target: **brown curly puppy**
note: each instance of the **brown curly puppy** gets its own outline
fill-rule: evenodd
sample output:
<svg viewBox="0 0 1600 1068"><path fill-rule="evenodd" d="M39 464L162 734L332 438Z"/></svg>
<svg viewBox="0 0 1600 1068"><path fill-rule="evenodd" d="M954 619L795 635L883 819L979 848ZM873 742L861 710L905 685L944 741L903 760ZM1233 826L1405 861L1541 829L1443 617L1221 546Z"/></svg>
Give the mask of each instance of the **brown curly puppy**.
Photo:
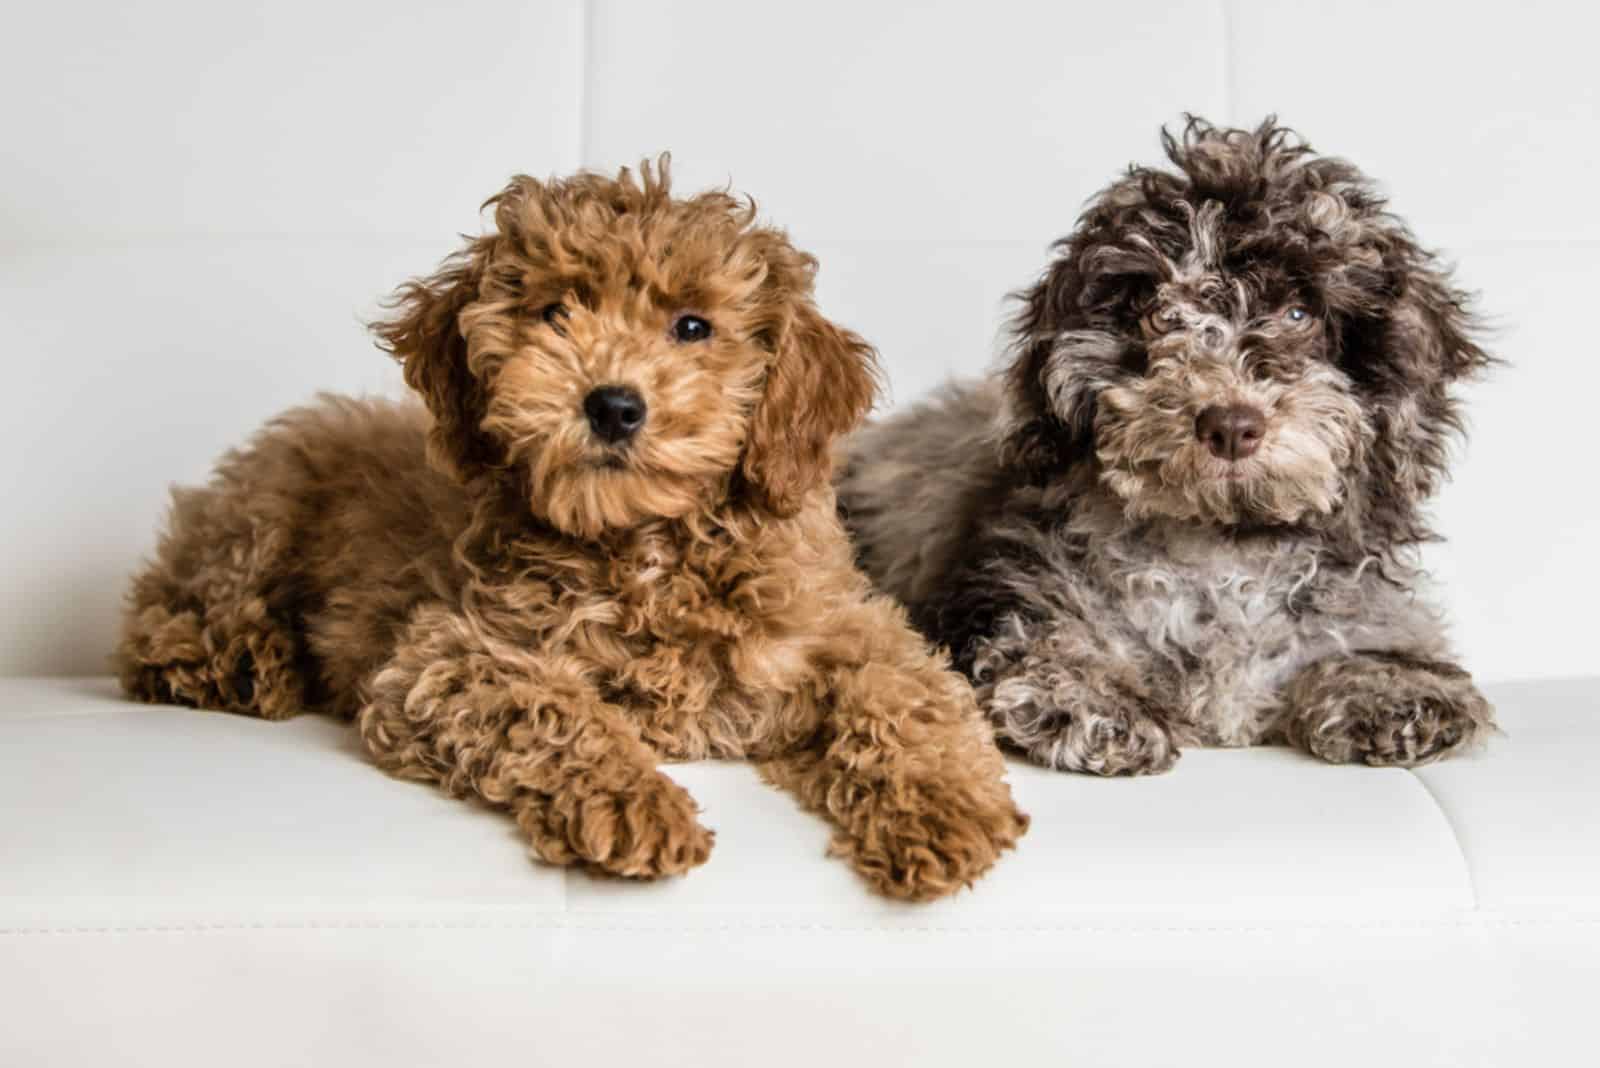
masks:
<svg viewBox="0 0 1600 1068"><path fill-rule="evenodd" d="M309 707L352 718L381 767L509 810L543 860L645 878L681 872L706 860L713 842L690 797L657 769L657 761L745 757L838 827L834 846L882 893L929 900L970 883L1024 832L989 731L965 682L855 570L829 485L831 441L862 418L874 397L874 354L860 338L823 320L811 300L816 261L755 220L754 206L718 192L674 200L663 159L658 169L544 182L518 176L492 200L497 231L472 241L431 277L402 288L395 317L375 328L428 408L332 398L282 416L222 463L209 487L179 492L154 564L134 581L119 661L130 695L279 718Z"/></svg>
<svg viewBox="0 0 1600 1068"><path fill-rule="evenodd" d="M865 568L970 672L1002 737L1048 766L1104 774L1165 771L1185 744L1241 745L1286 739L1330 761L1415 765L1469 744L1492 729L1491 710L1466 673L1452 663L1441 620L1423 597L1413 550L1431 536L1422 508L1444 476L1450 437L1461 425L1452 384L1488 366L1465 296L1352 164L1316 154L1272 119L1254 130L1218 129L1198 119L1163 141L1173 169L1135 168L1096 197L1039 282L1023 295L1010 364L998 382L957 390L858 435L839 485Z"/></svg>

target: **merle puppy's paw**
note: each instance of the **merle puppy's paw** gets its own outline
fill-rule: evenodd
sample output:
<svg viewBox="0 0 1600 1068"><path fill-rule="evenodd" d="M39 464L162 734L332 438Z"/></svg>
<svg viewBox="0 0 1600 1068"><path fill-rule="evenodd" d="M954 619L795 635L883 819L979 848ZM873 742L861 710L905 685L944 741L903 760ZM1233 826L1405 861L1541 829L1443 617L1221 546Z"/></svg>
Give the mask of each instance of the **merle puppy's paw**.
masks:
<svg viewBox="0 0 1600 1068"><path fill-rule="evenodd" d="M1023 750L1031 760L1051 768L1109 776L1158 774L1170 770L1179 759L1179 750L1170 731L1144 699L1111 687L1099 692L1073 681L1042 687L1019 675L995 684L985 703L1001 737Z"/></svg>
<svg viewBox="0 0 1600 1068"><path fill-rule="evenodd" d="M1492 710L1466 672L1450 663L1387 653L1364 653L1328 659L1308 666L1293 680L1286 696L1286 718L1283 731L1287 739L1326 761L1338 763L1361 762L1377 766L1413 766L1430 762L1472 744L1494 730Z"/></svg>

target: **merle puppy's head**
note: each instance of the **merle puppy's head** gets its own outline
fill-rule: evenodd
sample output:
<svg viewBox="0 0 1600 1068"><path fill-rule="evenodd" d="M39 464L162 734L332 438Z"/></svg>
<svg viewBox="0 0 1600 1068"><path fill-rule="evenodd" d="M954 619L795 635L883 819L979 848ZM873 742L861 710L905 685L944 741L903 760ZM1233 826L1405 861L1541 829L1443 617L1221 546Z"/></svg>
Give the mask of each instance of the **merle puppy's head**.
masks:
<svg viewBox="0 0 1600 1068"><path fill-rule="evenodd" d="M1450 434L1461 426L1449 384L1491 362L1475 341L1466 298L1354 165L1319 155L1271 118L1254 130L1220 129L1192 116L1180 136L1161 134L1173 170L1134 167L1093 201L1039 282L1021 297L1002 430L1002 456L1032 480L1047 480L1084 463L1134 518L1167 517L1227 527L1303 527L1344 531L1363 544L1398 544L1427 536L1416 508L1435 488L1444 471Z"/></svg>

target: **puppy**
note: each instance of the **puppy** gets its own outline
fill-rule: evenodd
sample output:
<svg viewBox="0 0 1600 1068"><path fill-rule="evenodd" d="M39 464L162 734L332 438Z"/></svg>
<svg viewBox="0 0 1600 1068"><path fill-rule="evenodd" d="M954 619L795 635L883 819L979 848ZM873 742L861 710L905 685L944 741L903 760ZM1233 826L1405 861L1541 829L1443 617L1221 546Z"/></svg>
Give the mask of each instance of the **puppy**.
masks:
<svg viewBox="0 0 1600 1068"><path fill-rule="evenodd" d="M838 486L862 564L969 673L1002 737L1045 766L1104 774L1166 771L1184 746L1289 741L1328 761L1415 765L1465 746L1492 729L1491 709L1449 652L1438 615L1420 597L1414 548L1431 537L1421 509L1445 475L1449 437L1462 428L1451 386L1492 363L1476 341L1467 298L1353 165L1314 152L1272 119L1253 131L1217 128L1192 117L1180 136L1161 135L1174 170L1136 167L1097 196L1036 286L1022 295L1009 364L995 382L955 388L854 438Z"/></svg>
<svg viewBox="0 0 1600 1068"><path fill-rule="evenodd" d="M905 899L932 899L972 882L1024 833L989 729L965 681L855 569L829 484L831 441L862 419L874 396L874 353L859 337L824 320L811 299L816 262L723 192L673 199L664 156L658 167L543 182L519 176L491 200L496 228L397 294L394 316L374 328L426 407L332 398L282 416L221 463L208 487L179 491L154 563L134 579L119 657L121 680L130 696L278 718L309 708L352 719L381 768L508 811L542 860L641 879L680 873L707 860L713 841L688 794L658 769L657 761L745 757L837 827L835 847L879 892Z"/></svg>

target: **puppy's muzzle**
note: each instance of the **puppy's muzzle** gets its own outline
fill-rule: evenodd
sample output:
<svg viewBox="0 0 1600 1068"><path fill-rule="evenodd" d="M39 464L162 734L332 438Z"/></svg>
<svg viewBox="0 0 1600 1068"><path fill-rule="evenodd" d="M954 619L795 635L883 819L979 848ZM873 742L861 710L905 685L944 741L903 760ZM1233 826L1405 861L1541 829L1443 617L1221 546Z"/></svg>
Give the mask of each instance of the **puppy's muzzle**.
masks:
<svg viewBox="0 0 1600 1068"><path fill-rule="evenodd" d="M1214 405L1202 410L1196 421L1196 434L1214 456L1231 462L1244 459L1256 452L1260 445L1265 429L1265 418L1259 410L1247 405Z"/></svg>
<svg viewBox="0 0 1600 1068"><path fill-rule="evenodd" d="M634 436L645 422L647 409L644 399L637 391L629 387L608 385L594 389L585 398L583 408L593 434L609 444L619 444Z"/></svg>

